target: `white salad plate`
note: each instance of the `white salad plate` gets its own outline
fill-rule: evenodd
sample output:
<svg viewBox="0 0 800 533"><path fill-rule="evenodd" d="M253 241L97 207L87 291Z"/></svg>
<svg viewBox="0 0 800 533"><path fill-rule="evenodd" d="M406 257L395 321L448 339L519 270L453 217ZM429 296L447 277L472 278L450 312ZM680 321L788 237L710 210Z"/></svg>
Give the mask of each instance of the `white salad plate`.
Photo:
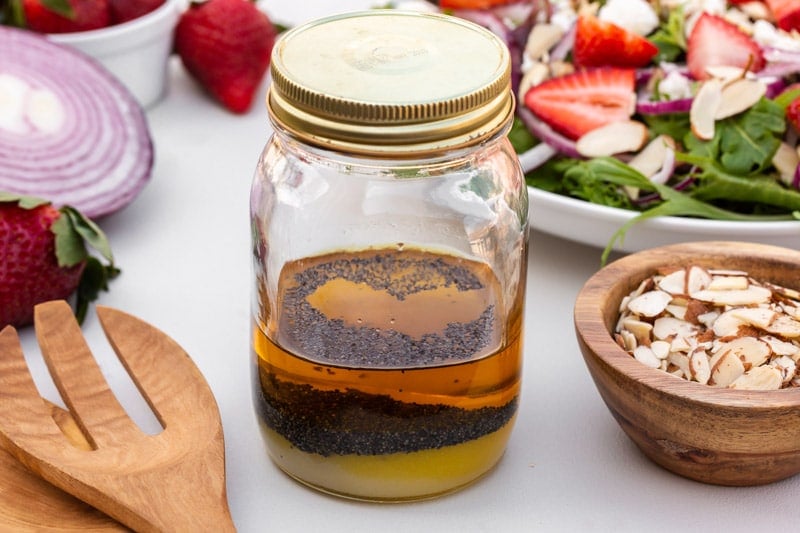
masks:
<svg viewBox="0 0 800 533"><path fill-rule="evenodd" d="M637 222L625 233L624 240L615 242L614 251L629 253L657 246L681 242L716 240L748 241L787 247L795 249L800 247L800 221L745 222L739 221L727 221L665 216ZM529 187L529 223L533 229L565 239L601 248L605 247L614 233L627 221L635 217L638 213L623 209L595 204Z"/></svg>

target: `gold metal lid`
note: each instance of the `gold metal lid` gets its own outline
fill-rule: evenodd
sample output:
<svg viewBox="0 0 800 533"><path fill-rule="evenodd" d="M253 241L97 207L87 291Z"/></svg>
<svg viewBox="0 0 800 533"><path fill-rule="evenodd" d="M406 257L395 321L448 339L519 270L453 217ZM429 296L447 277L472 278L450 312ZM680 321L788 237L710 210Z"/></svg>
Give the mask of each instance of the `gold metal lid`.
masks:
<svg viewBox="0 0 800 533"><path fill-rule="evenodd" d="M270 69L272 81L267 98L267 105L272 121L309 144L354 154L409 156L435 153L476 144L498 133L512 121L514 104L510 86L510 55L504 43L489 31L475 24L452 16L385 9L377 9L328 17L290 30L279 39L273 50Z"/></svg>

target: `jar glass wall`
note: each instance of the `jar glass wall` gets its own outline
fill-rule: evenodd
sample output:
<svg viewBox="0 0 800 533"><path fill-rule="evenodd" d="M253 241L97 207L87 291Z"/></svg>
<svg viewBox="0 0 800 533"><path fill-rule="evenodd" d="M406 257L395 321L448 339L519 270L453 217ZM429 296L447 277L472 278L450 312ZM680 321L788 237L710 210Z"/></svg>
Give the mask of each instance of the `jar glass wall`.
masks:
<svg viewBox="0 0 800 533"><path fill-rule="evenodd" d="M527 255L527 190L517 157L506 137L510 123L506 77L478 108L488 113L458 110L462 126L477 132L438 147L420 149L411 125L404 144L369 147L370 137L349 135L350 123L340 127L326 118L326 130L316 129L313 115L300 129L282 119L281 110L308 107L298 91L284 91L293 104L275 103L271 116L275 132L259 159L251 193L251 218L253 238L253 316L252 321L255 404L270 455L279 468L300 481L326 492L357 499L390 501L429 498L465 486L489 471L503 455L518 409L522 360L522 327ZM319 130L331 137L331 144L318 139ZM347 150L354 137L359 149Z"/></svg>

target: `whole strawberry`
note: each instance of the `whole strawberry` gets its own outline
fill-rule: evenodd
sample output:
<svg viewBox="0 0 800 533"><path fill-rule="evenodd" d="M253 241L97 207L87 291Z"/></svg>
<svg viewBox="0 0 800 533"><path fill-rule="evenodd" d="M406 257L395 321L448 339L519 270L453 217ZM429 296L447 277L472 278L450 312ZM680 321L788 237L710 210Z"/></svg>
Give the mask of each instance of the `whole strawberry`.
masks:
<svg viewBox="0 0 800 533"><path fill-rule="evenodd" d="M166 0L108 0L111 20L111 24L116 24L126 22L140 17L154 10L163 5Z"/></svg>
<svg viewBox="0 0 800 533"><path fill-rule="evenodd" d="M10 324L17 327L31 324L34 305L48 300L66 299L77 291L76 315L82 320L88 307L88 303L96 298L100 289L107 289L107 282L119 272L113 265L113 260L107 240L100 228L71 207L54 208L48 201L35 198L18 196L0 192L0 329ZM107 266L88 253L87 243L107 261Z"/></svg>
<svg viewBox="0 0 800 533"><path fill-rule="evenodd" d="M108 0L22 0L23 25L33 31L44 33L62 33L84 31L107 27L110 23Z"/></svg>
<svg viewBox="0 0 800 533"><path fill-rule="evenodd" d="M175 35L175 48L188 72L215 98L231 111L237 113L245 113L251 106L256 92L266 73L277 32L267 15L258 9L254 3L248 0L209 0L205 2L193 2L180 18Z"/></svg>

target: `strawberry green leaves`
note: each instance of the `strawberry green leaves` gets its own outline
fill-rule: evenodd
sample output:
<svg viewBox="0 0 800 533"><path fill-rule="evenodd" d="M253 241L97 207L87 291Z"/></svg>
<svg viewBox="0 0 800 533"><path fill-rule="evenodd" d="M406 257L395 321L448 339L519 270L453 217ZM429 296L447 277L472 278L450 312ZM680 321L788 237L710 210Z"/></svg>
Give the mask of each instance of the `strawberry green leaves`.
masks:
<svg viewBox="0 0 800 533"><path fill-rule="evenodd" d="M119 274L120 270L114 266L113 255L107 238L103 231L92 221L84 216L74 208L67 206L60 208L61 216L53 224L51 230L55 235L55 251L60 266L66 267L76 265L85 260L86 264L78 286L75 315L81 323L85 317L90 302L96 300L101 290L108 290L108 282ZM89 253L87 244L104 258L107 264L102 263L98 258Z"/></svg>

